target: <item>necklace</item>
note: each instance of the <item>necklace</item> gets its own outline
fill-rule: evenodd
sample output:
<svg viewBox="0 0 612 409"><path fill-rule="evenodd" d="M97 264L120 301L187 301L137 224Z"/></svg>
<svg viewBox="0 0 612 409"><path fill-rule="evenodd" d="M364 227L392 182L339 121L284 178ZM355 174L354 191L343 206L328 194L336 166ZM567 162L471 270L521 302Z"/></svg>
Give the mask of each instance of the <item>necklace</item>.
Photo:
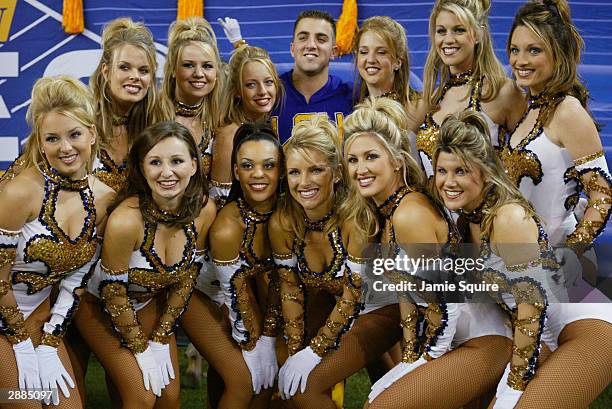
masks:
<svg viewBox="0 0 612 409"><path fill-rule="evenodd" d="M113 113L112 116L112 121L111 121L113 126L126 126L129 120L129 116L125 115L117 115Z"/></svg>
<svg viewBox="0 0 612 409"><path fill-rule="evenodd" d="M186 117L193 117L197 115L201 112L201 108L203 104L202 101L197 104L193 105L189 105L181 102L177 100L174 101L176 115Z"/></svg>
<svg viewBox="0 0 612 409"><path fill-rule="evenodd" d="M58 185L61 189L65 190L74 191L81 191L89 186L88 181L88 175L86 174L83 178L79 179L73 179L66 177L62 175L55 169L50 166L46 159L42 163L41 171L45 179L49 180Z"/></svg>
<svg viewBox="0 0 612 409"><path fill-rule="evenodd" d="M158 223L169 224L175 224L180 217L180 215L159 208L155 202L151 199L140 196L140 205L141 211L151 219Z"/></svg>
<svg viewBox="0 0 612 409"><path fill-rule="evenodd" d="M304 218L305 226L306 231L314 231L321 232L324 230L325 226L332 216L333 214L333 210L330 210L329 212L320 219L315 221L312 221L307 217Z"/></svg>

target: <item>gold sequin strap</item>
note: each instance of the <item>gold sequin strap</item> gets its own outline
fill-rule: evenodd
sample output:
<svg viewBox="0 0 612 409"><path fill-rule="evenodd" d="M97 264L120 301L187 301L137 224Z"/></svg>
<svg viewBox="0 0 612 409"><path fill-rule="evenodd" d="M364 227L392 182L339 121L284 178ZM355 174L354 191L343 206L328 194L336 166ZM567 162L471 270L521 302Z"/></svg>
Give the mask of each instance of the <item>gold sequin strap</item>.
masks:
<svg viewBox="0 0 612 409"><path fill-rule="evenodd" d="M425 331L424 350L424 358L429 361L435 358L430 355L430 350L436 343L438 338L444 331L447 325L448 317L447 309L445 304L440 304L430 303L427 307L425 314L425 319L427 323Z"/></svg>
<svg viewBox="0 0 612 409"><path fill-rule="evenodd" d="M152 221L156 223L171 224L175 224L181 216L178 214L173 213L159 208L155 202L149 196L141 195L139 199L139 203L140 209L146 220Z"/></svg>
<svg viewBox="0 0 612 409"><path fill-rule="evenodd" d="M169 287L165 309L158 321L158 325L152 334L151 339L156 342L164 344L169 343L174 333L178 327L178 323L187 306L198 276L199 270L198 264L193 263L189 269L187 276L185 276L178 282Z"/></svg>
<svg viewBox="0 0 612 409"><path fill-rule="evenodd" d="M419 316L417 306L414 304L410 303L406 306L409 311L400 321L400 326L403 331L403 340L404 344L402 350L402 362L409 363L415 362L421 355L420 345L417 330L417 326L419 322Z"/></svg>
<svg viewBox="0 0 612 409"><path fill-rule="evenodd" d="M282 328L283 323L282 314L282 309L280 293L280 280L277 268L273 267L268 272L269 277L268 296L267 295L266 311L264 316L263 335L273 337L278 336Z"/></svg>
<svg viewBox="0 0 612 409"><path fill-rule="evenodd" d="M25 326L25 319L18 306L6 305L0 305L0 321L2 325L2 331L11 344L17 344L29 338L28 332Z"/></svg>
<svg viewBox="0 0 612 409"><path fill-rule="evenodd" d="M519 319L514 318L513 325L514 332L513 355L510 372L507 382L510 387L517 390L525 390L528 383L534 376L541 348L541 335L543 331L546 317L547 304L545 292L538 283L532 280L526 280L514 283L511 288L511 292L518 305L518 314L522 308L529 308L531 314L527 318ZM520 332L527 341L519 341L516 336L516 332ZM520 361L520 364L516 364L515 361Z"/></svg>
<svg viewBox="0 0 612 409"><path fill-rule="evenodd" d="M0 322L2 325L2 331L12 344L16 344L27 339L29 336L25 326L25 322L24 317L16 304L14 305L0 305ZM20 232L0 229L0 269L5 268L12 265L15 259L16 251ZM0 280L0 301L13 290L10 281Z"/></svg>
<svg viewBox="0 0 612 409"><path fill-rule="evenodd" d="M411 189L406 186L402 186L388 197L377 209L379 215L386 220L390 219L393 215L394 212L399 205L404 196L412 191Z"/></svg>
<svg viewBox="0 0 612 409"><path fill-rule="evenodd" d="M594 241L604 230L610 217L612 206L612 178L603 152L598 152L576 160L575 170L579 181L579 185L581 189L588 197L588 203L583 218L578 224L574 232L569 235L566 240L566 245L572 248L580 254L589 249L592 245Z"/></svg>
<svg viewBox="0 0 612 409"><path fill-rule="evenodd" d="M109 280L102 280L100 284L100 296L109 315L115 331L120 335L122 345L126 347L134 354L144 352L147 347L147 341L141 329L134 309L128 297L127 288L127 270L120 272L106 270L106 274L116 278ZM125 281L116 279L126 277Z"/></svg>
<svg viewBox="0 0 612 409"><path fill-rule="evenodd" d="M125 162L119 165L115 163L106 150L102 149L99 152L99 161L102 166L95 169L93 173L97 178L117 192L123 189L127 183L127 170Z"/></svg>
<svg viewBox="0 0 612 409"><path fill-rule="evenodd" d="M280 286L280 296L282 308L282 312L285 324L285 336L287 340L288 351L289 355L293 355L303 348L305 333L304 313L305 295L303 284L299 278L295 266L298 259L292 258L294 262L292 267L281 265L278 266L278 270Z"/></svg>
<svg viewBox="0 0 612 409"><path fill-rule="evenodd" d="M318 355L322 357L329 351L339 347L342 335L348 331L361 310L362 306L360 302L362 286L362 280L358 271L353 271L347 266L344 273L343 282L344 286L342 295L337 301L334 309L330 314L324 326L320 329L315 337L311 340L310 345L311 349Z"/></svg>
<svg viewBox="0 0 612 409"><path fill-rule="evenodd" d="M20 155L4 172L0 177L0 191L2 191L5 185L10 181L16 177L25 167L26 162L24 154Z"/></svg>
<svg viewBox="0 0 612 409"><path fill-rule="evenodd" d="M11 231L0 228L0 269L8 265L13 265L16 255L16 251L20 234L20 231Z"/></svg>

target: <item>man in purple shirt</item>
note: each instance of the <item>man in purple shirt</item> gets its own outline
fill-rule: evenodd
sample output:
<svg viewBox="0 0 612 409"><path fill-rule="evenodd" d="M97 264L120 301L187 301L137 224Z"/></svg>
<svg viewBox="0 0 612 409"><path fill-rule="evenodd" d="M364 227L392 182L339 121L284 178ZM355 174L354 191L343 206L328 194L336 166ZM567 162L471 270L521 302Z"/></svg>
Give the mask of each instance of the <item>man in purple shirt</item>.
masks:
<svg viewBox="0 0 612 409"><path fill-rule="evenodd" d="M328 13L317 10L306 10L299 14L294 24L293 37L290 48L291 54L294 59L294 68L280 76L286 91L286 96L283 102L273 113L271 120L283 143L291 136L291 130L296 123L316 115L325 114L338 125L342 136L342 124L344 117L352 112L353 104L353 91L352 84L345 83L339 78L329 74L329 62L335 58L337 50L335 43L336 26L333 17ZM227 18L223 20L219 20L231 42L235 44L245 41L241 37L237 21Z"/></svg>

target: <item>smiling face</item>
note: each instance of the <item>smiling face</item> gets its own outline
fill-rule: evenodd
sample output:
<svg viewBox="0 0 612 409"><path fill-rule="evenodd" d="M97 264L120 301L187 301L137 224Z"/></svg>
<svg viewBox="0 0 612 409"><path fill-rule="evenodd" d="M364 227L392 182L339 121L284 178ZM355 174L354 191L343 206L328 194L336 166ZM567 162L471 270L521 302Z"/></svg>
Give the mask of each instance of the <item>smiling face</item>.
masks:
<svg viewBox="0 0 612 409"><path fill-rule="evenodd" d="M240 147L236 155L236 164L234 167L234 175L240 183L245 199L253 204L260 204L273 201L275 198L280 175L279 149L273 142L265 140L245 141Z"/></svg>
<svg viewBox="0 0 612 409"><path fill-rule="evenodd" d="M197 171L196 159L191 157L187 143L176 137L167 137L158 142L153 148L149 150L142 161L141 166L142 172L152 192L152 196L154 200L158 205L166 210L176 208L186 190L191 178Z"/></svg>
<svg viewBox="0 0 612 409"><path fill-rule="evenodd" d="M211 93L216 84L217 76L217 65L214 53L209 44L199 43L192 43L187 45L183 48L177 63L175 74L176 78L176 96L177 100L189 105L196 105L207 95Z"/></svg>
<svg viewBox="0 0 612 409"><path fill-rule="evenodd" d="M137 47L130 44L125 44L115 51L111 65L104 64L102 68L103 74L108 83L107 85L114 102L118 105L118 113L123 114L127 114L133 105L145 98L152 80L152 72L145 51Z"/></svg>
<svg viewBox="0 0 612 409"><path fill-rule="evenodd" d="M473 64L476 43L468 27L461 22L455 14L445 10L441 10L435 21L435 31L433 40L438 54L442 60L444 64L450 68L451 73L460 73L471 69Z"/></svg>
<svg viewBox="0 0 612 409"><path fill-rule="evenodd" d="M333 169L327 161L324 153L314 149L307 149L303 152L296 149L292 149L286 152L287 176L287 180L291 196L304 208L307 216L313 220L321 219L330 209L333 200L335 175Z"/></svg>
<svg viewBox="0 0 612 409"><path fill-rule="evenodd" d="M63 176L73 179L79 179L84 177L86 173L86 165L91 155L91 148L95 141L95 133L94 128L88 128L78 121L72 118L57 112L51 112L46 114L42 120L39 131L40 137L40 147L50 166L59 172Z"/></svg>
<svg viewBox="0 0 612 409"><path fill-rule="evenodd" d="M336 48L332 25L327 20L312 18L302 18L296 26L290 49L291 55L295 61L294 69L296 73L307 76L314 76L323 72L328 68L330 60L334 58L336 54Z"/></svg>
<svg viewBox="0 0 612 409"><path fill-rule="evenodd" d="M468 212L477 208L482 201L482 194L484 187L484 178L482 173L476 164L469 164L469 167L455 154L444 152L440 152L437 161L435 173L435 185L438 193L444 202L445 206L450 210L455 211L462 209Z"/></svg>
<svg viewBox="0 0 612 409"><path fill-rule="evenodd" d="M395 76L395 71L401 66L401 62L394 57L389 47L380 35L373 31L366 31L360 38L358 46L357 59L357 66L361 77L366 84L371 95L377 96L389 91L392 89Z"/></svg>
<svg viewBox="0 0 612 409"><path fill-rule="evenodd" d="M372 198L378 205L385 201L400 185L401 181L400 172L395 170L397 166L387 149L386 149L377 136L370 134L365 134L355 138L351 144L347 147L347 166L349 178L356 183L359 191L362 196L368 198Z"/></svg>
<svg viewBox="0 0 612 409"><path fill-rule="evenodd" d="M547 83L552 77L554 68L553 63L553 59L550 54L545 48L541 40L526 26L517 26L512 35L511 39L509 61L517 83L521 87L528 87L533 95L542 91Z"/></svg>
<svg viewBox="0 0 612 409"><path fill-rule="evenodd" d="M277 93L276 85L272 74L265 65L257 61L250 61L245 64L242 71L242 82L241 93L242 105L247 117L252 120L262 119L266 114L271 112L275 104Z"/></svg>

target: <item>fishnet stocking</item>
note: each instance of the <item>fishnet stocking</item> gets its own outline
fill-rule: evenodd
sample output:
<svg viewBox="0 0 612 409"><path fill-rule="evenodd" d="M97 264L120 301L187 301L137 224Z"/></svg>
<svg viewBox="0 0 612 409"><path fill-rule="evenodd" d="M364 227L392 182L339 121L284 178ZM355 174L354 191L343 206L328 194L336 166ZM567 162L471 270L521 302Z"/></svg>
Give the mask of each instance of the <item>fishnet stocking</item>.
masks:
<svg viewBox="0 0 612 409"><path fill-rule="evenodd" d="M499 336L484 336L467 341L459 347L430 362L418 368L413 372L397 381L390 387L380 394L370 405L365 405L370 409L424 409L444 409L459 408L496 386L511 355L511 339Z"/></svg>
<svg viewBox="0 0 612 409"><path fill-rule="evenodd" d="M18 382L18 372L14 352L11 344L5 336L0 336L0 388L3 389L15 390L19 389ZM31 314L25 322L26 327L35 346L39 345L42 334L42 328L44 324L50 317L50 302L48 298ZM59 393L60 401L59 406L48 406L53 408L70 409L82 409L81 398L78 389L75 388L70 390L70 398L65 398L60 390ZM61 361L73 380L75 379L73 370L70 359L63 342L60 342L58 349L58 353ZM14 408L23 409L38 408L47 407L39 402L29 401L26 403L20 403L16 405L10 404L0 404L0 408L4 409Z"/></svg>
<svg viewBox="0 0 612 409"><path fill-rule="evenodd" d="M540 364L536 371L535 377L531 380L515 409L563 409L586 408L612 381L612 345L610 341L612 337L612 325L604 321L592 319L585 319L568 324L561 333L559 337L559 348Z"/></svg>
<svg viewBox="0 0 612 409"><path fill-rule="evenodd" d="M338 349L328 353L309 375L306 392L302 394L298 392L293 398L296 408L302 408L335 409L336 407L330 396L329 391L335 384L345 379L367 365L375 361L401 338L399 323L399 310L396 303L379 309L359 317L349 331L343 335Z"/></svg>
<svg viewBox="0 0 612 409"><path fill-rule="evenodd" d="M187 310L183 316L181 324L188 337L196 348L222 378L225 385L225 389L219 400L218 409L231 409L248 408L253 398L253 392L250 374L242 355L241 349L231 337L231 330L227 312L218 306L205 295L196 290L191 297ZM271 390L263 396L256 400L269 398Z"/></svg>
<svg viewBox="0 0 612 409"><path fill-rule="evenodd" d="M176 378L162 390L162 395L159 399L150 391L145 391L141 372L133 355L128 349L121 346L119 336L112 328L110 318L107 313L103 311L99 300L88 292L83 297L74 321L81 335L91 350L95 354L114 384L122 402L122 408L180 408L180 384L177 347L175 337L171 337L170 344L170 352ZM137 313L141 328L145 337L149 338L157 324L165 303L163 297L157 296L144 308Z"/></svg>

